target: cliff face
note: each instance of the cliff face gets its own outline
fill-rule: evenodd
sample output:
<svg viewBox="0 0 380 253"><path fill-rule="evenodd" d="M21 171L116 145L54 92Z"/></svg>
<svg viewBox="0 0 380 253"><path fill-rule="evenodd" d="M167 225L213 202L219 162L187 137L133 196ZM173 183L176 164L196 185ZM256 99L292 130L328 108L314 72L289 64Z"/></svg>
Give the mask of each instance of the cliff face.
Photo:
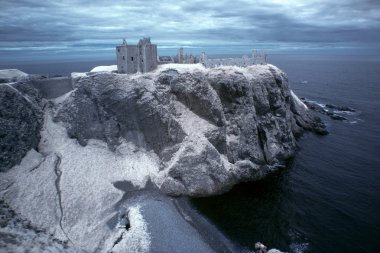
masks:
<svg viewBox="0 0 380 253"><path fill-rule="evenodd" d="M309 113L307 107L289 90L286 75L275 66L269 65L244 68L226 67L214 69L205 69L198 65L173 68L169 65L156 72L138 76L121 75L108 73L100 73L78 78L74 81L75 89L68 98L57 107L54 120L64 123L70 137L77 139L81 145L85 145L89 139L99 139L106 142L111 150L115 150L122 140L134 143L137 147L153 151L160 159L159 173L150 179L165 193L179 195L205 196L222 192L239 182L261 178L269 171L283 165L286 160L293 156L296 148L296 136L306 129L324 132L323 125Z"/></svg>
<svg viewBox="0 0 380 253"><path fill-rule="evenodd" d="M50 234L76 249L92 252L122 252L128 249L132 252L148 252L152 249L159 248L183 247L182 253L196 245L200 252L220 251L229 247L218 242L211 248L206 244L201 235L178 214L179 209L187 221L187 213L159 192L174 195L205 196L224 192L239 182L260 179L269 172L283 166L296 151L296 138L306 129L325 134L324 126L289 89L285 74L273 65L257 65L246 68L228 67L206 69L199 65L169 65L162 66L154 72L138 75L125 75L105 73L72 74L73 90L58 98L50 100L41 99L31 82L0 84L0 128L0 172L0 194L0 198L24 219L30 221L33 228L46 229L46 235ZM15 237L15 242L24 240L16 225L0 228L0 232ZM51 239L43 237L41 248Z"/></svg>
<svg viewBox="0 0 380 253"><path fill-rule="evenodd" d="M199 65L166 65L155 72L142 75L121 75L109 73L89 73L73 79L74 90L53 105L54 121L63 123L70 138L75 138L84 147L90 139L96 139L106 142L110 150L114 151L124 142L132 143L137 147L148 152L153 151L160 160L159 172L149 177L164 193L176 195L204 196L223 192L233 185L242 181L259 179L294 155L296 147L295 137L301 134L304 129L311 130L321 133L325 132L323 124L311 114L305 105L289 90L286 75L273 65L257 65L246 68L224 67L213 69L206 69ZM10 84L1 84L1 127L6 135L1 139L0 170L6 170L18 163L30 148L37 148L42 124L42 111L38 94L27 83Z"/></svg>

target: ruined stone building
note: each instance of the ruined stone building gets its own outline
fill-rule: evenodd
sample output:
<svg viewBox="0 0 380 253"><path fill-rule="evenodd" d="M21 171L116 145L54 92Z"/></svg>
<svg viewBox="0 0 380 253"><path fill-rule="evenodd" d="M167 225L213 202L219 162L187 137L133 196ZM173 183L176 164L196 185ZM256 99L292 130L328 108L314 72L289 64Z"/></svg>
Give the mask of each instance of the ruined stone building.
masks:
<svg viewBox="0 0 380 253"><path fill-rule="evenodd" d="M256 50L252 50L252 57L245 55L241 58L228 58L214 59L216 58L209 59L205 52L204 52L198 57L185 53L183 47L179 48L177 55L173 56L157 56L157 45L151 43L150 38L142 38L137 45L128 45L125 39L122 44L116 47L117 63L117 67L118 73L127 73L129 74L139 72L144 73L156 69L158 64L178 63L181 64L192 64L199 63L208 68L211 68L221 66L234 66L245 67L257 64L267 64L267 54L263 51L260 52Z"/></svg>
<svg viewBox="0 0 380 253"><path fill-rule="evenodd" d="M201 56L199 58L199 63L200 63L205 66L207 65L207 60L208 60L207 56L205 52L202 52Z"/></svg>
<svg viewBox="0 0 380 253"><path fill-rule="evenodd" d="M267 62L267 54L263 51L260 52L256 50L253 50L252 55L253 60L253 64L266 64Z"/></svg>
<svg viewBox="0 0 380 253"><path fill-rule="evenodd" d="M175 58L175 62L178 63L183 63L184 61L184 50L181 46L181 48L179 48L178 52Z"/></svg>
<svg viewBox="0 0 380 253"><path fill-rule="evenodd" d="M118 73L134 73L139 72L143 73L151 71L157 68L157 44L151 44L150 38L142 38L137 45L128 45L125 39L124 39L122 44L116 47L117 65Z"/></svg>
<svg viewBox="0 0 380 253"><path fill-rule="evenodd" d="M184 54L184 50L181 46L181 49L180 47L177 54L174 58L174 62L176 63L187 64L191 64L198 63L198 59L194 56L192 54L188 55L189 54Z"/></svg>

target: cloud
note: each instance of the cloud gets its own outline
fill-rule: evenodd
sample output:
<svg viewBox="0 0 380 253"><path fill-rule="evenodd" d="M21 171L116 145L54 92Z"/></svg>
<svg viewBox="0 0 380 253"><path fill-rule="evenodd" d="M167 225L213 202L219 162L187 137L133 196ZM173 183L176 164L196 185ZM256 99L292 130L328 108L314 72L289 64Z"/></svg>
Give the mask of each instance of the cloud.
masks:
<svg viewBox="0 0 380 253"><path fill-rule="evenodd" d="M177 44L245 44L259 41L304 42L380 42L380 1L370 0L357 1L353 0L312 0L308 1L296 0L234 0L205 1L163 0L159 1L147 0L115 0L111 1L95 0L38 1L30 0L2 0L0 18L0 56L6 49L55 46L60 47L71 47L76 45L106 47L119 42L121 37L126 37L129 41L136 42L140 37L151 36L154 41L164 45Z"/></svg>

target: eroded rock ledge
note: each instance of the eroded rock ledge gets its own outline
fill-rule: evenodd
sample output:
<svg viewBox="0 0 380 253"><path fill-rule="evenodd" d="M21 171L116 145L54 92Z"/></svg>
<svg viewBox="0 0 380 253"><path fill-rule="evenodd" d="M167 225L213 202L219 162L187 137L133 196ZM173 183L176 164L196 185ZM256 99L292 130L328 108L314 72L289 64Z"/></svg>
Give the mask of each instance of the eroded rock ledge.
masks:
<svg viewBox="0 0 380 253"><path fill-rule="evenodd" d="M222 67L214 69L206 69L198 65L173 67L169 65L155 72L142 75L122 75L110 73L92 73L75 79L73 83L75 89L56 109L54 120L64 124L71 138L76 138L84 147L89 139L99 139L106 142L111 150L115 150L122 140L133 143L138 147L154 151L160 159L160 172L151 180L166 194L180 195L203 196L217 194L227 190L233 185L242 181L259 179L272 169L284 165L285 161L294 155L296 148L296 138L306 129L325 134L324 126L289 89L286 75L273 65L261 65L244 68L230 67Z"/></svg>

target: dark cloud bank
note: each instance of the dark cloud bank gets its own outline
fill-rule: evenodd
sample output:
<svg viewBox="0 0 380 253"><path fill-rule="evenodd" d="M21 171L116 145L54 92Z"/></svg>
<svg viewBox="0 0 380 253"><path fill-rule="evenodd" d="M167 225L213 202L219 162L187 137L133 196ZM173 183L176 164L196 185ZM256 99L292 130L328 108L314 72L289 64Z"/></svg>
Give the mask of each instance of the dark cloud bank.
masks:
<svg viewBox="0 0 380 253"><path fill-rule="evenodd" d="M228 45L236 47L244 45L264 44L293 45L359 45L376 45L380 40L380 1L366 0L361 1L347 0L334 1L322 0L303 1L299 0L246 1L242 0L230 1L171 1L167 0L157 1L150 0L144 1L131 0L115 1L86 0L82 1L66 1L0 0L0 63L15 60L27 60L79 56L90 57L95 50L99 56L112 56L114 44L119 43L121 37L125 37L133 43L143 36L151 36L164 52L180 45L189 46L217 46Z"/></svg>

